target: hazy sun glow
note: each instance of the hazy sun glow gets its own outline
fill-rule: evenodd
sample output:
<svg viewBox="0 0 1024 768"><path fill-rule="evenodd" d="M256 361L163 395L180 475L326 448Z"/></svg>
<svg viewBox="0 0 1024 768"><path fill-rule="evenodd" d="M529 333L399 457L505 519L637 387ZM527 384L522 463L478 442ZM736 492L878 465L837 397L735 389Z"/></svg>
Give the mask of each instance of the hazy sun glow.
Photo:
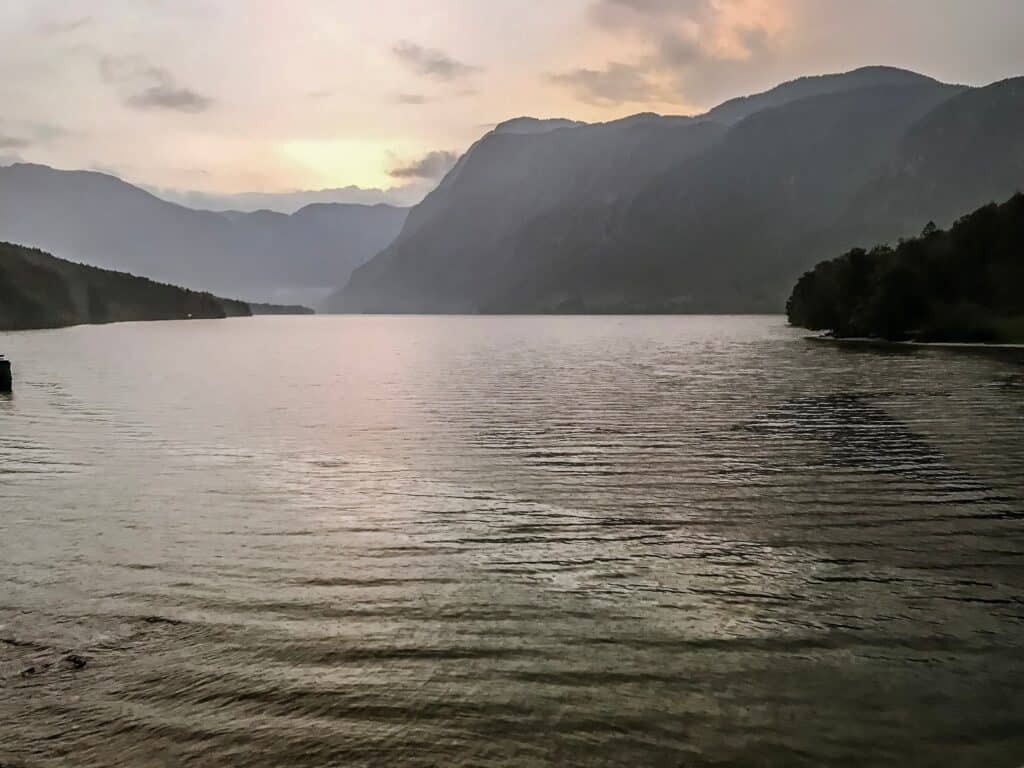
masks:
<svg viewBox="0 0 1024 768"><path fill-rule="evenodd" d="M136 183L212 192L271 191L347 186L392 187L413 181L389 177L389 169L413 166L432 152L462 152L498 121L524 115L606 121L645 111L692 115L731 97L757 92L793 78L882 64L907 68L951 82L980 85L1024 72L1024 48L1018 40L1024 14L1021 0L856 0L559 0L542 4L512 0L309 0L288 4L275 0L102 0L3 0L0 7L0 91L0 165L23 160L70 168L101 168ZM414 180L427 188L438 179L423 177Z"/></svg>
<svg viewBox="0 0 1024 768"><path fill-rule="evenodd" d="M300 166L307 183L325 187L344 185L355 185L368 188L387 188L396 182L388 173L388 169L396 165L396 147L394 143L384 144L375 141L355 139L325 139L321 140L298 140L282 142L280 151L286 159Z"/></svg>

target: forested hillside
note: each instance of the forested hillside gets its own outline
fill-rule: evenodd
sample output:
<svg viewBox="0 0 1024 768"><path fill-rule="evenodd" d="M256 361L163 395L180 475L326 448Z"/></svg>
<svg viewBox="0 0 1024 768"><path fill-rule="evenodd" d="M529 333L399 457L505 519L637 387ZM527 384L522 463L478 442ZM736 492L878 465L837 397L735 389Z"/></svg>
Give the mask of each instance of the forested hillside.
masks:
<svg viewBox="0 0 1024 768"><path fill-rule="evenodd" d="M250 307L244 302L219 298L210 294L192 291L123 273L96 268L63 260L38 250L0 242L0 330L18 330L59 327L87 323L103 323L123 321L219 318L250 315Z"/></svg>
<svg viewBox="0 0 1024 768"><path fill-rule="evenodd" d="M948 232L930 224L919 237L900 242L896 247L880 245L869 251L859 248L820 264L800 279L786 305L791 325L829 332L838 337L871 337L894 340L981 342L1024 342L1024 195L1018 194L1002 205L990 204L959 220Z"/></svg>

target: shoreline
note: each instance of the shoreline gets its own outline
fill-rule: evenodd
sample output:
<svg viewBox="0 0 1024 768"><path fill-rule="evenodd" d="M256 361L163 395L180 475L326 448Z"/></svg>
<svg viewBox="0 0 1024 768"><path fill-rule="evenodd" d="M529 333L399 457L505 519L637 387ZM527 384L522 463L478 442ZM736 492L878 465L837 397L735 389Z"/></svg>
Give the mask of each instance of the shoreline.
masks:
<svg viewBox="0 0 1024 768"><path fill-rule="evenodd" d="M867 337L849 337L841 338L826 336L804 336L805 340L809 341L850 346L872 346L907 349L943 349L966 350L1013 350L1024 351L1024 343L994 343L972 342L940 342L896 341Z"/></svg>

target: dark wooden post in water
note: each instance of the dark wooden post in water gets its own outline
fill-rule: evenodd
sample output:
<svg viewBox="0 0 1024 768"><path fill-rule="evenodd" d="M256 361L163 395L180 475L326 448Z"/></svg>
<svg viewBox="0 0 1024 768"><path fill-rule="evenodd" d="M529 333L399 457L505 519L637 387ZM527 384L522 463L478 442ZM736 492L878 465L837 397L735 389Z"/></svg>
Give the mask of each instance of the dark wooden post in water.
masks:
<svg viewBox="0 0 1024 768"><path fill-rule="evenodd" d="M10 392L12 389L12 375L10 362L0 355L0 392Z"/></svg>

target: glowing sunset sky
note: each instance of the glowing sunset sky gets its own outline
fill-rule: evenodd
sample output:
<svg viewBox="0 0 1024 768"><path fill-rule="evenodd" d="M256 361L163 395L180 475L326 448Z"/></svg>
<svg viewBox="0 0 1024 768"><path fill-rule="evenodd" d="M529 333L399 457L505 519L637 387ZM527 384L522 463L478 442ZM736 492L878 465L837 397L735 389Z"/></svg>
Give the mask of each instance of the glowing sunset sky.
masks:
<svg viewBox="0 0 1024 768"><path fill-rule="evenodd" d="M432 180L492 123L523 114L605 120L641 111L693 113L735 95L757 91L794 77L878 64L907 67L947 81L980 84L1024 73L1024 2L1017 0L425 0L7 0L0 7L0 164L19 159L69 168L99 168L146 185L217 192L266 191L343 186L386 187Z"/></svg>

